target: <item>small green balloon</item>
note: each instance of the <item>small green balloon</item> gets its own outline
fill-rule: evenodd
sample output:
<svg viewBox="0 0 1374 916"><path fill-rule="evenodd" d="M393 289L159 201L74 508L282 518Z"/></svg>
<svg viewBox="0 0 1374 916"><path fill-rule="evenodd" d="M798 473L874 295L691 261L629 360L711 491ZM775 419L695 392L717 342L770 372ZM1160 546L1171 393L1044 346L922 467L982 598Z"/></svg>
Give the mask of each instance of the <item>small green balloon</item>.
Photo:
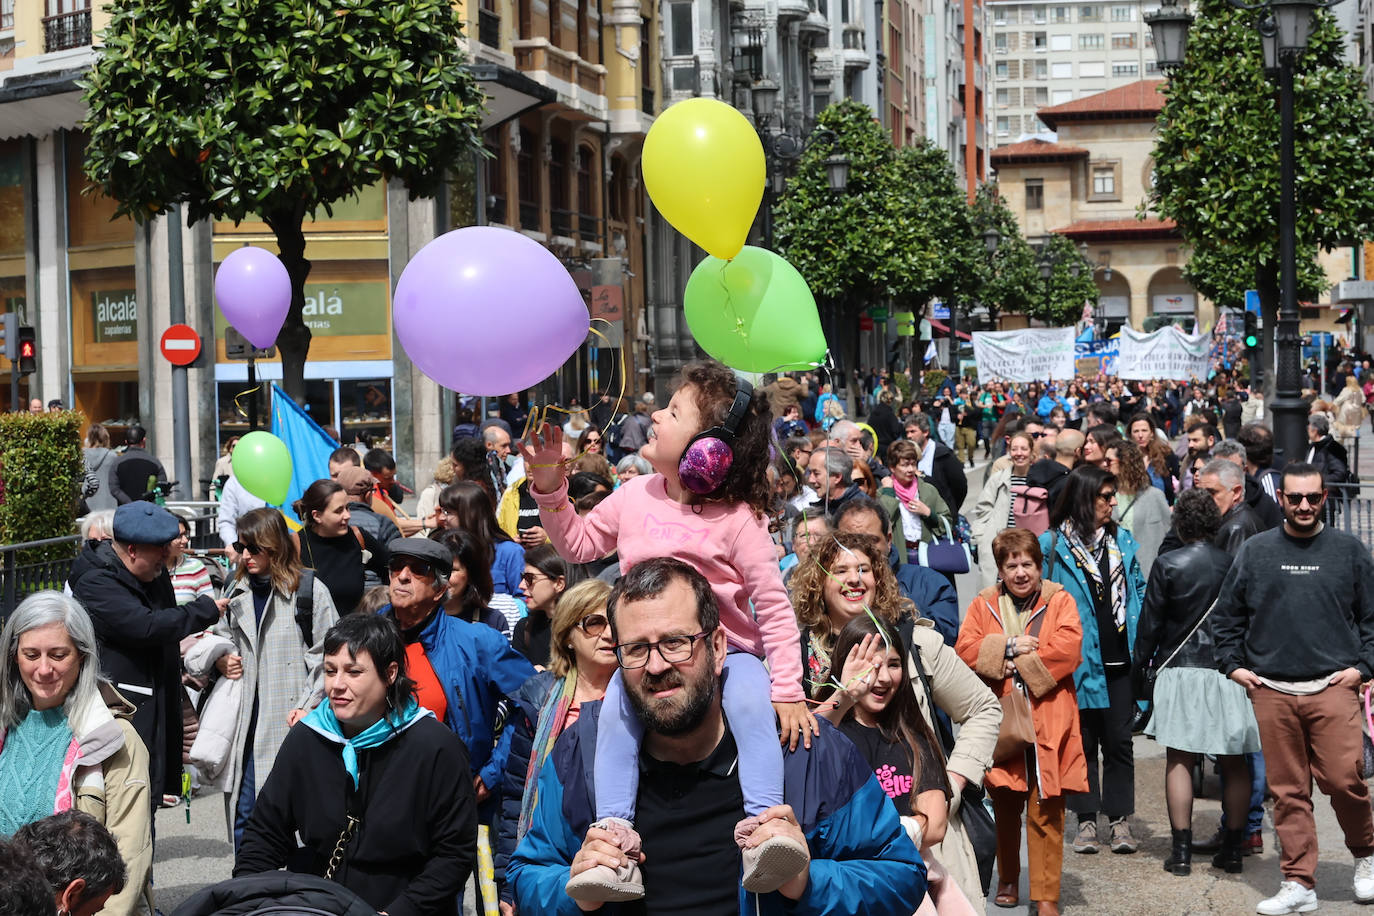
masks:
<svg viewBox="0 0 1374 916"><path fill-rule="evenodd" d="M799 272L775 252L747 245L729 262L708 255L692 272L684 293L685 317L696 342L711 356L734 369L751 372L769 372L810 368L822 362L827 348L814 298Z"/></svg>
<svg viewBox="0 0 1374 916"><path fill-rule="evenodd" d="M258 430L244 435L235 446L231 459L231 466L234 476L249 493L274 506L280 506L287 497L292 476L293 466L289 450L282 440L269 432Z"/></svg>

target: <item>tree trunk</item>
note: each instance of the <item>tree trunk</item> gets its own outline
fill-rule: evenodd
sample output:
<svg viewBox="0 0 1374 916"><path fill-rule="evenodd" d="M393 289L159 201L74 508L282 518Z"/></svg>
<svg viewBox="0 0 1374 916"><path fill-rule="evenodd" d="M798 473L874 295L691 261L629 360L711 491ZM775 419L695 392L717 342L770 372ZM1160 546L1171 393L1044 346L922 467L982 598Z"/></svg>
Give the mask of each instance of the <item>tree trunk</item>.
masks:
<svg viewBox="0 0 1374 916"><path fill-rule="evenodd" d="M279 258L287 269L292 285L292 297L287 319L277 339L283 370L283 388L288 396L302 406L305 402L305 389L304 370L313 334L304 321L303 312L305 302L304 287L312 266L305 256L306 243L303 232L304 209L299 207L294 212L273 215L265 220L275 234L280 252Z"/></svg>
<svg viewBox="0 0 1374 916"><path fill-rule="evenodd" d="M1267 265L1259 265L1256 274L1256 281L1260 304L1262 323L1260 338L1260 362L1263 368L1263 391L1266 404L1272 401L1276 392L1276 368L1274 358L1274 346L1280 299L1278 266L1276 260Z"/></svg>

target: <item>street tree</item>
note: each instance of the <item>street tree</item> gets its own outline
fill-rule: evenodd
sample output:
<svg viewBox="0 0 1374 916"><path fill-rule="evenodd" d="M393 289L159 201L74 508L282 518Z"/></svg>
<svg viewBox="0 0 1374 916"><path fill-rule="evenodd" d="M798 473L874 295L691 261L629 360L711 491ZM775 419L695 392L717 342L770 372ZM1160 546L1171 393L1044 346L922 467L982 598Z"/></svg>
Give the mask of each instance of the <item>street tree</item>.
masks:
<svg viewBox="0 0 1374 916"><path fill-rule="evenodd" d="M304 320L304 288L310 269L303 230L304 220L376 183L396 179L405 185L412 199L436 195L449 169L479 151L483 95L460 50L461 23L448 0L234 0L114 0L101 56L83 83L90 135L85 162L85 175L119 205L119 212L142 222L183 204L189 221L262 219L271 229L292 282L291 308L277 342L283 361L284 388L298 402L304 399L304 368L312 335Z"/></svg>
<svg viewBox="0 0 1374 916"><path fill-rule="evenodd" d="M1258 289L1264 316L1265 352L1270 352L1279 299L1278 228L1280 119L1276 89L1265 74L1255 14L1235 9L1225 0L1201 0L1194 7L1197 18L1188 35L1185 63L1162 88L1166 101L1158 120L1158 135L1153 157L1154 181L1148 204L1161 216L1175 220L1190 250L1184 276L1193 287L1222 307L1242 308L1246 288ZM1358 70L1343 64L1343 32L1329 13L1318 12L1307 50L1296 60L1294 78L1298 298L1311 301L1325 292L1327 281L1317 262L1317 253L1370 236L1374 223L1374 120Z"/></svg>
<svg viewBox="0 0 1374 916"><path fill-rule="evenodd" d="M803 274L814 295L820 300L828 339L839 344L842 364L852 365L856 350L858 317L866 308L883 303L921 311L931 299L967 293L978 253L968 213L952 169L943 154L928 144L897 151L868 106L847 99L832 105L819 114L816 128L832 131L834 143L815 142L803 153L773 214L778 251ZM848 186L842 194L830 190L824 160L837 152L851 160Z"/></svg>

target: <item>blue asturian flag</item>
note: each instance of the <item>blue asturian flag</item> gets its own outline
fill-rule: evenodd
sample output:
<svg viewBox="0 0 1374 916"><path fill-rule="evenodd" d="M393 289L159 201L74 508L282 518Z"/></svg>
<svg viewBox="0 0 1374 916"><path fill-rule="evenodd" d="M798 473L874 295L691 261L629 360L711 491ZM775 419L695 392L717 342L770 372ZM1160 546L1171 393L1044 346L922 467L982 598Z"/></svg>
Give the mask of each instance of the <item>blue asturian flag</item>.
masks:
<svg viewBox="0 0 1374 916"><path fill-rule="evenodd" d="M274 383L272 387L272 411L270 432L284 442L292 459L293 471L287 498L282 510L288 520L296 518L291 506L314 481L329 477L328 462L329 456L339 445L307 412Z"/></svg>

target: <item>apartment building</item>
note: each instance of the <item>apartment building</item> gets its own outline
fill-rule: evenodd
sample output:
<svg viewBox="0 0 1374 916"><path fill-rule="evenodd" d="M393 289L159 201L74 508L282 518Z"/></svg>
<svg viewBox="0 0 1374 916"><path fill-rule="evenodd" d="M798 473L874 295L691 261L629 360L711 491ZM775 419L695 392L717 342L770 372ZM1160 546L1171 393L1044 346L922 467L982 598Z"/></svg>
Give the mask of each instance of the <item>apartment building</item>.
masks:
<svg viewBox="0 0 1374 916"><path fill-rule="evenodd" d="M990 140L986 95L988 48L985 38L990 27L990 6L981 0L925 0L926 8L923 21L926 137L949 155L952 164L971 195L986 176L986 154Z"/></svg>
<svg viewBox="0 0 1374 916"><path fill-rule="evenodd" d="M1149 29L1142 16L1158 4L1135 1L1066 4L1012 2L1008 0L991 0L991 44L992 92L989 105L995 142L998 146L1036 135L1049 140L1050 128L1036 115L1037 109L1059 105L1158 75Z"/></svg>

